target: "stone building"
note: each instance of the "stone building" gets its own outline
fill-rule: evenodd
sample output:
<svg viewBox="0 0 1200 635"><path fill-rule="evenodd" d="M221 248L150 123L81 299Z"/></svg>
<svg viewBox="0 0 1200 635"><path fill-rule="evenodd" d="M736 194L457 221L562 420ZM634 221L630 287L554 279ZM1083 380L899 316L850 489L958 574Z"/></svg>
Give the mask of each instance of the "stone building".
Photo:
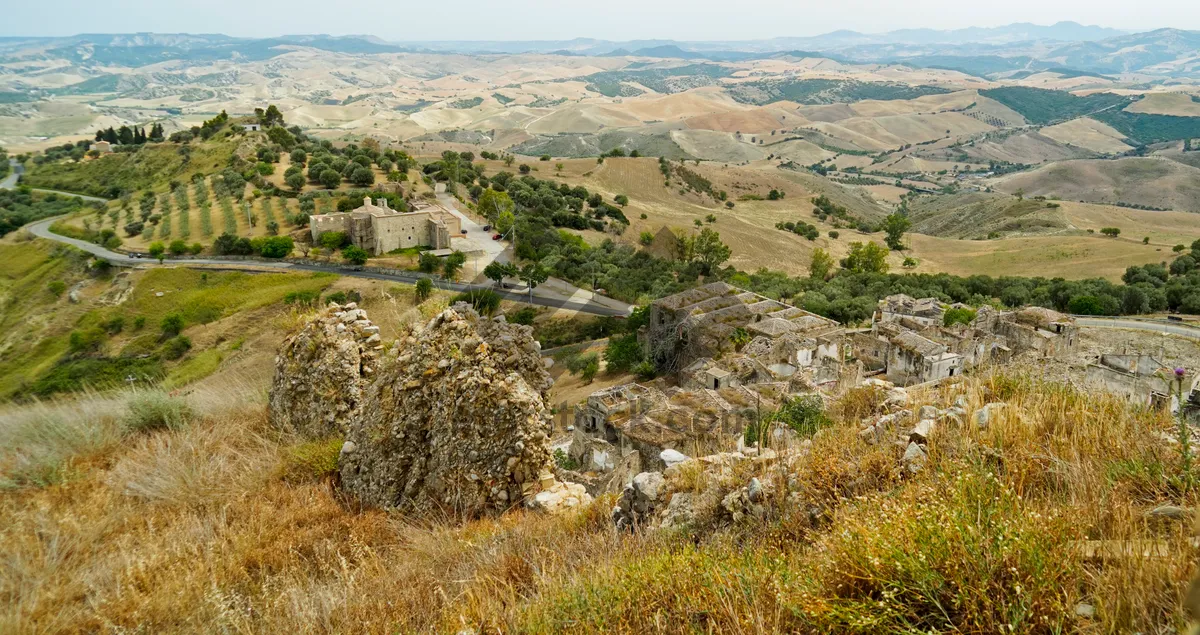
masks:
<svg viewBox="0 0 1200 635"><path fill-rule="evenodd" d="M318 241L321 234L328 232L343 232L347 234L352 244L374 255L385 254L398 249L423 246L435 249L451 249L451 238L461 235L460 219L443 207L423 202L414 203L414 211L402 212L389 208L386 198L373 201L367 196L362 206L350 212L314 215L310 221L310 230L314 242Z"/></svg>
<svg viewBox="0 0 1200 635"><path fill-rule="evenodd" d="M927 327L941 325L945 311L938 300L934 298L915 299L905 294L894 294L880 301L875 314L875 321L880 322L897 321L903 317Z"/></svg>
<svg viewBox="0 0 1200 635"><path fill-rule="evenodd" d="M1104 354L1086 368L1085 382L1092 388L1102 390L1122 397L1135 405L1148 406L1164 403L1172 391L1169 376L1173 377L1173 371L1169 366L1150 355L1142 354Z"/></svg>
<svg viewBox="0 0 1200 635"><path fill-rule="evenodd" d="M93 143L90 147L91 150L94 150L101 154L107 154L113 152L111 143L107 141L98 141Z"/></svg>
<svg viewBox="0 0 1200 635"><path fill-rule="evenodd" d="M720 282L716 282L657 300L650 305L648 323L638 334L647 357L665 374L676 373L702 358L718 358L735 352L740 344L744 351L750 351L765 364L787 364L799 367L810 366L823 358L840 359L839 345L844 329L837 322L769 298Z"/></svg>
<svg viewBox="0 0 1200 635"><path fill-rule="evenodd" d="M914 332L905 330L890 338L886 359L886 376L889 381L902 386L930 382L963 374L963 357L956 353L950 352L947 346L928 339Z"/></svg>

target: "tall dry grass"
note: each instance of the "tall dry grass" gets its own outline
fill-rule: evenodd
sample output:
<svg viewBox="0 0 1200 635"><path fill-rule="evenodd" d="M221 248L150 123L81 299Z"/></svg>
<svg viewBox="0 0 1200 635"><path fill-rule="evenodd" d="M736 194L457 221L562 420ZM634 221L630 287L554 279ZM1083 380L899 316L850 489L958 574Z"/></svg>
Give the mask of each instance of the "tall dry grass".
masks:
<svg viewBox="0 0 1200 635"><path fill-rule="evenodd" d="M608 498L573 517L551 518L517 511L496 519L408 518L346 504L325 474L333 442L306 445L266 427L261 387L211 385L186 396L198 417L186 425L133 434L120 430L125 402L115 397L8 410L0 420L18 453L68 465L59 479L13 481L0 500L0 632L459 632L779 632L1172 632L1183 624L1180 602L1197 560L1188 522L1148 520L1144 512L1161 503L1195 507L1197 494L1185 486L1178 450L1158 437L1173 426L1167 414L1132 410L1115 400L996 373L915 397L944 407L962 392L972 412L991 400L1011 404L986 430L946 422L933 434L927 468L914 476L899 468L899 447L866 444L857 438L858 421L844 419L814 436L811 454L787 467L737 468L732 479L756 476L791 495L775 501L770 519L736 524L714 518L699 530L619 536L608 524ZM50 413L78 413L75 428L96 442L60 445L10 421L34 422ZM1152 548L1159 557L1082 550L1087 540ZM858 415L870 401L856 397L831 411ZM1079 602L1096 607L1094 618L1077 616ZM689 474L687 487L702 488L705 475ZM296 478L297 464L311 473Z"/></svg>

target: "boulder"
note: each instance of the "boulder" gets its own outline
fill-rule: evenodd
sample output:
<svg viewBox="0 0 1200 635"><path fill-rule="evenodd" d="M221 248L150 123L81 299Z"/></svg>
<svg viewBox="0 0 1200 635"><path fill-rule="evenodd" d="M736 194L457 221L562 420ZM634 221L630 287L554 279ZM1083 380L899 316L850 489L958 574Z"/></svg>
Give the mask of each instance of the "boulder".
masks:
<svg viewBox="0 0 1200 635"><path fill-rule="evenodd" d="M925 450L916 442L910 441L907 446L902 458L902 465L911 473L917 473L923 468L927 458Z"/></svg>
<svg viewBox="0 0 1200 635"><path fill-rule="evenodd" d="M539 492L528 502L528 506L533 509L544 512L554 514L560 513L589 504L593 499L587 492L585 486L581 484L566 482L566 483L555 480L553 484Z"/></svg>
<svg viewBox="0 0 1200 635"><path fill-rule="evenodd" d="M283 342L275 361L275 373L269 396L268 419L274 427L296 433L307 438L323 438L343 435L357 415L365 390L377 365L377 354L383 349L378 343L377 329L367 320L365 312L352 303L345 306L331 305L316 315ZM345 328L346 318L360 327Z"/></svg>
<svg viewBox="0 0 1200 635"><path fill-rule="evenodd" d="M673 449L668 448L660 452L659 458L663 461L666 467L669 468L675 465L689 460L689 457Z"/></svg>
<svg viewBox="0 0 1200 635"><path fill-rule="evenodd" d="M612 519L617 528L623 530L631 530L647 524L658 508L660 491L664 483L663 473L657 472L643 472L636 475L630 485L626 486L620 498L612 511Z"/></svg>
<svg viewBox="0 0 1200 635"><path fill-rule="evenodd" d="M975 413L975 419L977 427L981 430L986 430L992 420L1000 410L1007 408L1007 404L1003 402L993 402L987 404Z"/></svg>
<svg viewBox="0 0 1200 635"><path fill-rule="evenodd" d="M681 527L691 524L695 520L694 503L695 494L687 492L679 492L672 495L668 505L662 516L660 527L664 528Z"/></svg>
<svg viewBox="0 0 1200 635"><path fill-rule="evenodd" d="M926 405L919 408L918 415L919 420L933 420L939 417L939 410L934 406L930 405Z"/></svg>
<svg viewBox="0 0 1200 635"><path fill-rule="evenodd" d="M921 419L910 432L909 437L909 441L921 444L926 444L929 438L932 434L936 426L935 419Z"/></svg>
<svg viewBox="0 0 1200 635"><path fill-rule="evenodd" d="M553 475L553 461L548 445L550 418L546 402L550 381L529 327L479 317L468 305L459 303L439 314L422 328L411 328L399 338L393 354L382 360L346 435L356 451L342 454L339 467L343 487L365 504L420 512L442 508L467 517L499 512L548 490L555 494L543 500L542 507L554 507L554 495L566 502L576 494L569 488L563 489Z"/></svg>

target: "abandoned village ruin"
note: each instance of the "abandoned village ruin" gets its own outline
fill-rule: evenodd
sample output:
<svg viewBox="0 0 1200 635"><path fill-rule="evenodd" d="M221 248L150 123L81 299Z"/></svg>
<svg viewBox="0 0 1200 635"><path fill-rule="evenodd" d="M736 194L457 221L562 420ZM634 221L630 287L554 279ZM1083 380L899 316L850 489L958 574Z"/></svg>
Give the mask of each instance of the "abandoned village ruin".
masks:
<svg viewBox="0 0 1200 635"><path fill-rule="evenodd" d="M925 441L941 420L967 420L965 403L940 411L924 405L916 415L909 408L909 388L934 386L977 368L1023 360L1055 360L1073 352L1080 338L1073 318L1038 307L1006 312L983 306L968 323L945 324L946 307L935 299L893 295L881 301L869 327L852 329L793 306L721 283L714 283L652 302L637 341L662 374L653 381L628 383L596 391L566 414L565 436L558 439L548 403L552 381L530 327L506 323L505 317L484 318L460 303L386 345L364 311L353 304L330 306L287 339L277 359L269 413L271 424L309 438L344 438L339 464L342 487L366 505L421 511L448 509L466 515L494 514L519 505L552 512L575 508L605 493L622 493L612 518L618 526L631 527L655 509L667 526L690 513L682 504L672 511L655 497L663 478L691 460L727 473L731 461L768 460L802 443L794 430L761 417L799 399L821 404L853 388L868 387L882 392L884 415L864 421L860 440L880 444L898 430L897 453L906 469L919 470L925 459ZM1103 354L1087 367L1087 383L1141 404L1174 406L1158 359L1144 354ZM732 517L752 512L768 494L751 486L720 491L720 502ZM974 412L976 426L984 426L1003 411L1004 404L988 404Z"/></svg>

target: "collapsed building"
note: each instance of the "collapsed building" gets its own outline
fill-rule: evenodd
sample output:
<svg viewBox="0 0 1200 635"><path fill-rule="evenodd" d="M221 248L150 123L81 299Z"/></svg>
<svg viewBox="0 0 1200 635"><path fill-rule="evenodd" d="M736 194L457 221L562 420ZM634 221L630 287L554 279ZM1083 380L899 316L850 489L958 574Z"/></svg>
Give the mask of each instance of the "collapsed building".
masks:
<svg viewBox="0 0 1200 635"><path fill-rule="evenodd" d="M915 299L902 293L880 300L871 328L849 333L849 341L855 357L869 372L882 374L890 381L899 385L913 385L936 381L955 376L975 367L990 363L1007 363L1016 355L1030 354L1040 357L1058 357L1073 349L1077 341L1077 328L1073 318L1042 307L1029 307L1014 311L1000 311L988 306L981 307L969 324L943 325L945 310L935 298Z"/></svg>
<svg viewBox="0 0 1200 635"><path fill-rule="evenodd" d="M647 325L638 334L646 357L664 374L674 374L686 369L699 360L741 355L756 360L778 376L789 376L800 369L812 369L828 362L834 365L841 363L840 344L845 329L837 322L770 298L717 282L657 300L650 305ZM715 378L712 388L726 387Z"/></svg>
<svg viewBox="0 0 1200 635"><path fill-rule="evenodd" d="M587 484L593 493L619 490L631 476L647 469L664 469L672 457L701 456L743 444L746 424L758 421L758 413L775 410L786 398L832 387L845 379L843 328L837 322L772 299L722 283L714 283L658 300L649 306L648 323L637 334L646 358L653 361L664 377L649 384L627 384L598 391L575 409L572 440L568 453L580 470L595 475Z"/></svg>

